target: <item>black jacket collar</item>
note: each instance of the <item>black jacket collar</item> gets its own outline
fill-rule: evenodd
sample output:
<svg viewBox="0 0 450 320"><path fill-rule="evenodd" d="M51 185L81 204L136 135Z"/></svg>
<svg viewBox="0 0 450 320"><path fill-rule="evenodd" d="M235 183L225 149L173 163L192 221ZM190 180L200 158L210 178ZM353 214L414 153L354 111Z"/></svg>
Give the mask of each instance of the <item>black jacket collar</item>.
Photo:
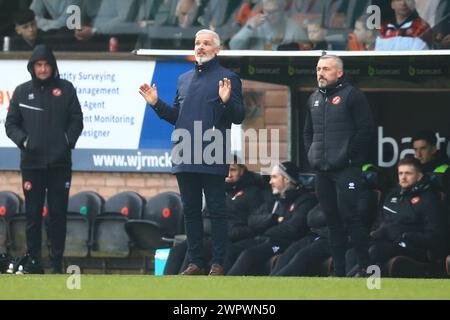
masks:
<svg viewBox="0 0 450 320"><path fill-rule="evenodd" d="M348 84L348 78L344 75L340 78L339 78L337 82L333 84L329 85L324 88L319 88L319 92L323 94L324 95L329 96L333 95L338 91Z"/></svg>
<svg viewBox="0 0 450 320"><path fill-rule="evenodd" d="M409 188L405 189L403 189L399 187L398 191L398 195L401 196L414 196L424 192L425 191L430 189L431 187L430 178L426 175L424 175L421 180L420 180L415 184Z"/></svg>
<svg viewBox="0 0 450 320"><path fill-rule="evenodd" d="M219 61L217 56L215 57L209 61L202 64L201 65L197 63L195 67L197 72L202 72L214 67L218 65L219 65Z"/></svg>

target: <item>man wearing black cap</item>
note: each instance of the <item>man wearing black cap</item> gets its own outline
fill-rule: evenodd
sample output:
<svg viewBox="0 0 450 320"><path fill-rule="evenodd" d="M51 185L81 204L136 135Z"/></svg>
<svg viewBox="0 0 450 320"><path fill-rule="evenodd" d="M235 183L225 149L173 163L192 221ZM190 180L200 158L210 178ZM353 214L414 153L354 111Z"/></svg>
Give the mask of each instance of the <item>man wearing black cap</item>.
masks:
<svg viewBox="0 0 450 320"><path fill-rule="evenodd" d="M34 12L29 9L20 11L14 15L14 20L15 26L16 36L12 38L10 48L11 51L27 51L32 50L37 45L43 43L43 36L42 32L37 28L37 24Z"/></svg>
<svg viewBox="0 0 450 320"><path fill-rule="evenodd" d="M257 275L263 273L269 274L263 270L262 266L272 257L283 252L290 244L308 234L309 230L307 223L307 214L317 203L316 197L312 194L301 189L298 182L299 170L295 164L289 161L285 161L274 167L271 173L270 184L272 188L272 192L276 200L272 208L262 207L260 211L250 216L248 222L249 226L258 236L235 243L231 246L228 252L224 268L228 271L227 275Z"/></svg>
<svg viewBox="0 0 450 320"><path fill-rule="evenodd" d="M27 254L22 261L16 268L17 274L38 273L44 272L39 262L41 250L42 207L47 196L49 221L48 226L48 234L51 245L50 252L50 261L53 273L62 273L62 260L64 251L66 231L66 217L69 191L71 180L71 151L74 147L83 129L83 116L74 86L70 82L60 79L56 60L51 49L44 45L38 45L34 50L27 67L33 79L20 85L15 89L8 112L5 125L7 135L21 150L21 160L20 165L22 176L25 199L27 224L26 230L27 248Z"/></svg>

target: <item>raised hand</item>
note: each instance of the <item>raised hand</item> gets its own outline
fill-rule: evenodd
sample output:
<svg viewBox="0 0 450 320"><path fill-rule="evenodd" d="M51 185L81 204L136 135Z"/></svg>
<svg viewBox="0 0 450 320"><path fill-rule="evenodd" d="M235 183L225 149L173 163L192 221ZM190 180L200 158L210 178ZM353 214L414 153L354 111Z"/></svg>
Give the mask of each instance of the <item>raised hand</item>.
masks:
<svg viewBox="0 0 450 320"><path fill-rule="evenodd" d="M229 101L231 93L231 80L227 78L223 78L225 79L219 81L219 95L223 103L225 103L225 104Z"/></svg>
<svg viewBox="0 0 450 320"><path fill-rule="evenodd" d="M153 106L157 103L158 99L158 94L157 89L155 84L154 83L151 87L149 84L144 84L140 86L139 91L139 92L143 97L146 101L146 102L152 106Z"/></svg>

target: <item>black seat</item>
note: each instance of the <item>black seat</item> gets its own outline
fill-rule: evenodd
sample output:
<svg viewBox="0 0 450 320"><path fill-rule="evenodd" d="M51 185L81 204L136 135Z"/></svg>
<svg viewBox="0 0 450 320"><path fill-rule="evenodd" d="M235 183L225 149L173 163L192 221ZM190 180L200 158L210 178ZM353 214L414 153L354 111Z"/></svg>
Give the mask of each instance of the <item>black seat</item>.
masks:
<svg viewBox="0 0 450 320"><path fill-rule="evenodd" d="M157 248L162 248L170 246L173 243L176 236L184 233L183 209L180 195L175 192L164 192L148 200L142 219L136 220L129 220L125 226L127 232L134 245L140 250L147 251L152 251Z"/></svg>
<svg viewBox="0 0 450 320"><path fill-rule="evenodd" d="M8 241L10 241L9 228L8 223L11 217L15 215L20 212L22 208L23 202L19 195L13 192L7 191L2 191L0 194L0 253L6 253L8 245Z"/></svg>
<svg viewBox="0 0 450 320"><path fill-rule="evenodd" d="M87 257L89 254L89 246L91 242L90 236L93 219L102 213L105 201L98 193L90 191L84 191L74 195L69 198L67 218L67 228L65 249L64 253L64 257Z"/></svg>
<svg viewBox="0 0 450 320"><path fill-rule="evenodd" d="M184 224L183 207L180 195L175 192L166 192L159 194L148 200L144 213L143 219L156 222L162 230L164 237L170 238L174 238L176 235L184 233Z"/></svg>
<svg viewBox="0 0 450 320"><path fill-rule="evenodd" d="M126 222L130 219L140 219L145 206L145 199L135 192L127 191L118 194L112 197L105 202L104 208L104 212L94 218L92 233L93 242L91 252L91 257L106 257L111 258L128 257L130 253L130 247L129 238L124 227Z"/></svg>

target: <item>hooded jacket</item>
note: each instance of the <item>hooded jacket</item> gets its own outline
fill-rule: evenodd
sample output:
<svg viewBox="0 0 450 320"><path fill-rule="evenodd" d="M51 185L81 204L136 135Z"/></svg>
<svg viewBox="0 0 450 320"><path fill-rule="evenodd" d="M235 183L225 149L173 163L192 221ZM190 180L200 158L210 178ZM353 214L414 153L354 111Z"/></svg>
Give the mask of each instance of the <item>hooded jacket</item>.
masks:
<svg viewBox="0 0 450 320"><path fill-rule="evenodd" d="M369 161L371 156L369 148L375 137L375 125L368 102L364 94L358 89L352 86L344 75L335 84L317 90L309 97L304 134L305 150L308 156L309 163L313 169L321 171L337 170L352 166L360 166Z"/></svg>
<svg viewBox="0 0 450 320"><path fill-rule="evenodd" d="M7 135L21 150L21 169L39 169L53 167L71 167L71 151L74 147L83 129L83 116L75 89L69 81L60 79L56 60L51 49L44 45L37 45L34 50L27 67L33 79L20 85L15 89L8 112L5 125ZM46 61L52 66L52 74L47 80L39 80L34 73L34 63L38 61Z"/></svg>

